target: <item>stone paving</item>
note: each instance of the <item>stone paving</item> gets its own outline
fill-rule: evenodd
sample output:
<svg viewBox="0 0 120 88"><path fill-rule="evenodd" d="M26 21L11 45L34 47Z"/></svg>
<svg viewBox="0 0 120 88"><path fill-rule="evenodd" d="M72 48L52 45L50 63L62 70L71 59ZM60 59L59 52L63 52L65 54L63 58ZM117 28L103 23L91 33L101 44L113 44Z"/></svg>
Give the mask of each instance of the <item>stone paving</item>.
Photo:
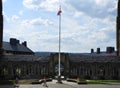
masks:
<svg viewBox="0 0 120 88"><path fill-rule="evenodd" d="M41 84L31 84L21 85L20 83L19 87L15 87L14 85L10 85L0 86L0 88L120 88L120 85L116 84L117 85L97 85L99 84L93 85L89 84L88 86L87 84L85 85L86 84L82 85L84 84L79 85L75 83L63 81L63 84L57 84L55 80L51 81L53 82L47 82L48 87L45 87Z"/></svg>

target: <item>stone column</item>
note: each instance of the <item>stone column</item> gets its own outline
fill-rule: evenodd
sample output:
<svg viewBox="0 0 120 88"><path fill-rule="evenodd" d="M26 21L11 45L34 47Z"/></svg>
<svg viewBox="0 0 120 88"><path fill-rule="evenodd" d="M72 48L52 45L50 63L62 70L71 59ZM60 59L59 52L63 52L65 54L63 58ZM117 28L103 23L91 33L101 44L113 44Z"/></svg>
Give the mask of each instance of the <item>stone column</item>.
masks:
<svg viewBox="0 0 120 88"><path fill-rule="evenodd" d="M2 48L3 36L3 21L2 8L2 0L0 0L0 56L3 52Z"/></svg>

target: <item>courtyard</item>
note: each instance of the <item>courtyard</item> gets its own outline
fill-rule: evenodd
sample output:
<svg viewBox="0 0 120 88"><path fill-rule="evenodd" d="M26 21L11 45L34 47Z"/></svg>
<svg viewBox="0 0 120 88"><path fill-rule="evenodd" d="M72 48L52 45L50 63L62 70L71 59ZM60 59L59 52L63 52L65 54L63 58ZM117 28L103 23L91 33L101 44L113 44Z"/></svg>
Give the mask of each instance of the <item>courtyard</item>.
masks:
<svg viewBox="0 0 120 88"><path fill-rule="evenodd" d="M75 83L71 82L63 81L63 84L61 84L55 83L58 81L54 80L51 82L47 82L48 87L46 87L41 84L20 84L16 85L19 87L17 87L14 85L1 85L0 88L120 88L120 84L108 84L110 85L106 84L83 84L79 85Z"/></svg>

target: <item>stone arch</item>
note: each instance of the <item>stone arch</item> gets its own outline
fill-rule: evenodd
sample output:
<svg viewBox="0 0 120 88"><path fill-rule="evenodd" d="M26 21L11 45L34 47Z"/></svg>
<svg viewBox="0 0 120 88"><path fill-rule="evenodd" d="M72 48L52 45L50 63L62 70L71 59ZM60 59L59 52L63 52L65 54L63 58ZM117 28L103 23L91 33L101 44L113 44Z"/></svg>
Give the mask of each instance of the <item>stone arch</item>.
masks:
<svg viewBox="0 0 120 88"><path fill-rule="evenodd" d="M19 65L14 65L13 71L14 77L15 78L16 77L20 77L21 73L21 69Z"/></svg>
<svg viewBox="0 0 120 88"><path fill-rule="evenodd" d="M63 67L64 67L64 71L62 71L61 75L64 76L66 76L68 74L69 70L69 57L68 59L69 55L68 54L62 53L61 54L61 62L60 62ZM50 63L49 67L50 65L49 69L51 69L50 74L54 76L56 75L55 67L58 63L58 53L55 53L50 55L50 60L49 65Z"/></svg>
<svg viewBox="0 0 120 88"><path fill-rule="evenodd" d="M9 70L7 65L2 65L1 70L1 78L3 79L7 79L7 78L9 74Z"/></svg>
<svg viewBox="0 0 120 88"><path fill-rule="evenodd" d="M105 79L105 69L104 65L99 65L98 67L97 74L99 79Z"/></svg>
<svg viewBox="0 0 120 88"><path fill-rule="evenodd" d="M33 68L32 64L27 64L26 73L28 75L32 75L32 72Z"/></svg>

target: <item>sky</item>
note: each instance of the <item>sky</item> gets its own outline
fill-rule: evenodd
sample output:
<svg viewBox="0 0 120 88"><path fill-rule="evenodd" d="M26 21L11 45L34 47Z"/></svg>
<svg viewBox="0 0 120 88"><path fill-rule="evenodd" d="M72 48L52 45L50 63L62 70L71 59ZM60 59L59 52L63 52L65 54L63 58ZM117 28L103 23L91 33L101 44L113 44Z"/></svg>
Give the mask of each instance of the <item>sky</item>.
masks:
<svg viewBox="0 0 120 88"><path fill-rule="evenodd" d="M62 13L61 16L61 51L64 52L83 53L87 52L89 53L92 47L93 48L95 52L97 48L101 48L101 51L105 51L107 46L111 46L116 47L116 26L117 6L117 0L59 0L9 0L3 0L3 5L4 25L4 29L3 40L8 42L10 38L16 38L20 40L21 42L26 41L29 48L34 51L44 51L42 52L48 51L53 52L57 52L58 50L59 42L58 44L59 38L59 16L57 16L57 13L59 9L59 5L61 4Z"/></svg>

